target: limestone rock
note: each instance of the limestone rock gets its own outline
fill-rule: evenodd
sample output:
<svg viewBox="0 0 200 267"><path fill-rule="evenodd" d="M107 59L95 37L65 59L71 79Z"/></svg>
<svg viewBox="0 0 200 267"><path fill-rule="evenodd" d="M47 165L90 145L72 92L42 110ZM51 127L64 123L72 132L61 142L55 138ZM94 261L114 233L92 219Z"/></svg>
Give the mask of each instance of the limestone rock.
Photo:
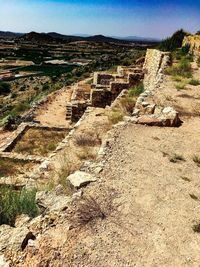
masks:
<svg viewBox="0 0 200 267"><path fill-rule="evenodd" d="M154 116L142 115L144 116L140 116L137 121L137 124L139 124L151 126L162 126L162 124L160 120Z"/></svg>
<svg viewBox="0 0 200 267"><path fill-rule="evenodd" d="M88 183L96 181L96 178L90 174L82 171L77 171L66 178L68 179L66 180L70 181L70 182L75 188L79 188L88 184Z"/></svg>
<svg viewBox="0 0 200 267"><path fill-rule="evenodd" d="M161 113L157 113L152 115L144 115L139 117L137 123L140 124L152 126L171 127L178 127L180 126L182 122L179 117L178 112L176 111L171 107L167 107L163 109Z"/></svg>
<svg viewBox="0 0 200 267"><path fill-rule="evenodd" d="M45 211L58 212L68 207L68 206L71 201L71 197L64 195L57 195L57 193L53 191L52 192L48 192L42 191L36 194L36 202L40 209L40 210L44 212Z"/></svg>
<svg viewBox="0 0 200 267"><path fill-rule="evenodd" d="M0 255L0 267L9 267L10 265L8 261L7 263L3 255Z"/></svg>

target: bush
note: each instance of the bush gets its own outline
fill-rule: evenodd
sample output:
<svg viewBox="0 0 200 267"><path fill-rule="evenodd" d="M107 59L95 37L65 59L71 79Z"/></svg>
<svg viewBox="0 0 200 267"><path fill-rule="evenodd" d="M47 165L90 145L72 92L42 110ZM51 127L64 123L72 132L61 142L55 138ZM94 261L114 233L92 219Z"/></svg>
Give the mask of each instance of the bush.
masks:
<svg viewBox="0 0 200 267"><path fill-rule="evenodd" d="M0 189L0 225L4 224L8 224L12 226L14 226L16 217L21 214L26 214L33 218L34 217L38 215L38 210L37 206L35 202L36 190L30 190L22 189L19 191L14 190L14 188L6 186L5 186Z"/></svg>
<svg viewBox="0 0 200 267"><path fill-rule="evenodd" d="M200 81L196 79L191 79L189 82L190 85L196 86L200 85Z"/></svg>
<svg viewBox="0 0 200 267"><path fill-rule="evenodd" d="M188 78L192 77L192 72L191 67L190 60L185 57L183 57L177 65L170 67L166 69L165 73L173 76L179 76L183 77Z"/></svg>
<svg viewBox="0 0 200 267"><path fill-rule="evenodd" d="M129 95L130 97L139 96L143 91L144 93L144 86L142 82L141 84L140 84L129 89Z"/></svg>
<svg viewBox="0 0 200 267"><path fill-rule="evenodd" d="M11 91L11 85L9 83L5 82L0 82L0 95L6 95L10 93Z"/></svg>
<svg viewBox="0 0 200 267"><path fill-rule="evenodd" d="M188 35L188 33L187 33L182 29L174 33L171 37L167 38L161 42L161 43L159 47L160 50L165 51L175 51L177 49L182 47L182 44L184 37Z"/></svg>

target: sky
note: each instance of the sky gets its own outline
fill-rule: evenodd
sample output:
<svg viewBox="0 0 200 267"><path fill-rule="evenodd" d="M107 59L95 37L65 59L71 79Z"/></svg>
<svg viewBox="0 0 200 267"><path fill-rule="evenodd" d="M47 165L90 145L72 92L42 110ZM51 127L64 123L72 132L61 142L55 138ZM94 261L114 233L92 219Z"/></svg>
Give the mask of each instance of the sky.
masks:
<svg viewBox="0 0 200 267"><path fill-rule="evenodd" d="M101 0L35 0L0 0L0 30L4 31L27 32L33 31L42 32L57 32L65 34L101 34L109 36L136 36L162 38L169 36L178 29L183 28L188 31L193 33L200 30L200 0L120 0Z"/></svg>

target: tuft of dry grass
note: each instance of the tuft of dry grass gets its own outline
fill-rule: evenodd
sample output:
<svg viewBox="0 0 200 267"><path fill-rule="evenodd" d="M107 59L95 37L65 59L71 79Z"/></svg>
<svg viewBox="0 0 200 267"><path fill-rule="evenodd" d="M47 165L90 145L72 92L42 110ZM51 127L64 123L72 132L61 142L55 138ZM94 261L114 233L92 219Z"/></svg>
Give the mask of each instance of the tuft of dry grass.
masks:
<svg viewBox="0 0 200 267"><path fill-rule="evenodd" d="M88 146L92 147L101 145L101 139L97 133L87 132L83 133L82 133L76 136L75 137L75 141L78 146Z"/></svg>
<svg viewBox="0 0 200 267"><path fill-rule="evenodd" d="M58 162L59 166L53 170L53 177L57 178L56 179L52 178L49 184L49 188L51 189L55 187L55 181L53 180L57 180L56 184L59 184L63 186L67 195L72 195L73 191L74 193L74 188L72 187L70 183L66 178L75 171L74 165L73 164L69 159L69 157L65 154L64 154L59 157Z"/></svg>
<svg viewBox="0 0 200 267"><path fill-rule="evenodd" d="M82 146L81 151L78 152L77 155L80 160L82 160L95 159L96 157L96 153L92 147L86 146L84 147L83 148Z"/></svg>
<svg viewBox="0 0 200 267"><path fill-rule="evenodd" d="M121 99L120 101L122 106L125 110L127 112L130 114L132 114L133 110L135 106L136 100L137 99L130 96L127 95L127 96Z"/></svg>
<svg viewBox="0 0 200 267"><path fill-rule="evenodd" d="M123 116L124 116L123 112L119 109L114 109L107 111L107 113L108 119L111 124L116 124L121 121L123 120Z"/></svg>
<svg viewBox="0 0 200 267"><path fill-rule="evenodd" d="M83 226L94 220L99 218L103 220L104 218L105 220L106 216L100 205L92 196L87 196L89 197L82 197L77 204L73 211L71 216L70 217L70 222L71 222L73 226L77 227L79 226Z"/></svg>
<svg viewBox="0 0 200 267"><path fill-rule="evenodd" d="M176 154L175 154L170 158L170 162L175 163L182 161L185 161L185 159L182 155Z"/></svg>
<svg viewBox="0 0 200 267"><path fill-rule="evenodd" d="M195 154L192 158L195 163L196 163L199 168L200 166L200 157L196 155Z"/></svg>

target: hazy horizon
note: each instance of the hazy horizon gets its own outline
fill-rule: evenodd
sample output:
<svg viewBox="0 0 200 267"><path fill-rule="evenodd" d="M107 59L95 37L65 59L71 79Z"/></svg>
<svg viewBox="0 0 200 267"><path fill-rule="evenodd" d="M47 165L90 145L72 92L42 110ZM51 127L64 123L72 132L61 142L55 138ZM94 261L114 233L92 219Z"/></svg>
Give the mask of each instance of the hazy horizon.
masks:
<svg viewBox="0 0 200 267"><path fill-rule="evenodd" d="M200 2L193 3L185 0L177 0L176 2L163 0L155 0L149 1L145 0L103 1L96 0L92 1L87 0L83 2L79 0L42 0L8 0L10 1L0 0L1 9L0 10L0 30L5 31L10 31L26 33L31 31L42 32L58 32L62 34L71 35L84 34L93 35L102 34L108 36L117 36L121 37L130 36L139 36L153 38L164 38L170 35L178 29L183 28L187 31L194 33L200 29Z"/></svg>

